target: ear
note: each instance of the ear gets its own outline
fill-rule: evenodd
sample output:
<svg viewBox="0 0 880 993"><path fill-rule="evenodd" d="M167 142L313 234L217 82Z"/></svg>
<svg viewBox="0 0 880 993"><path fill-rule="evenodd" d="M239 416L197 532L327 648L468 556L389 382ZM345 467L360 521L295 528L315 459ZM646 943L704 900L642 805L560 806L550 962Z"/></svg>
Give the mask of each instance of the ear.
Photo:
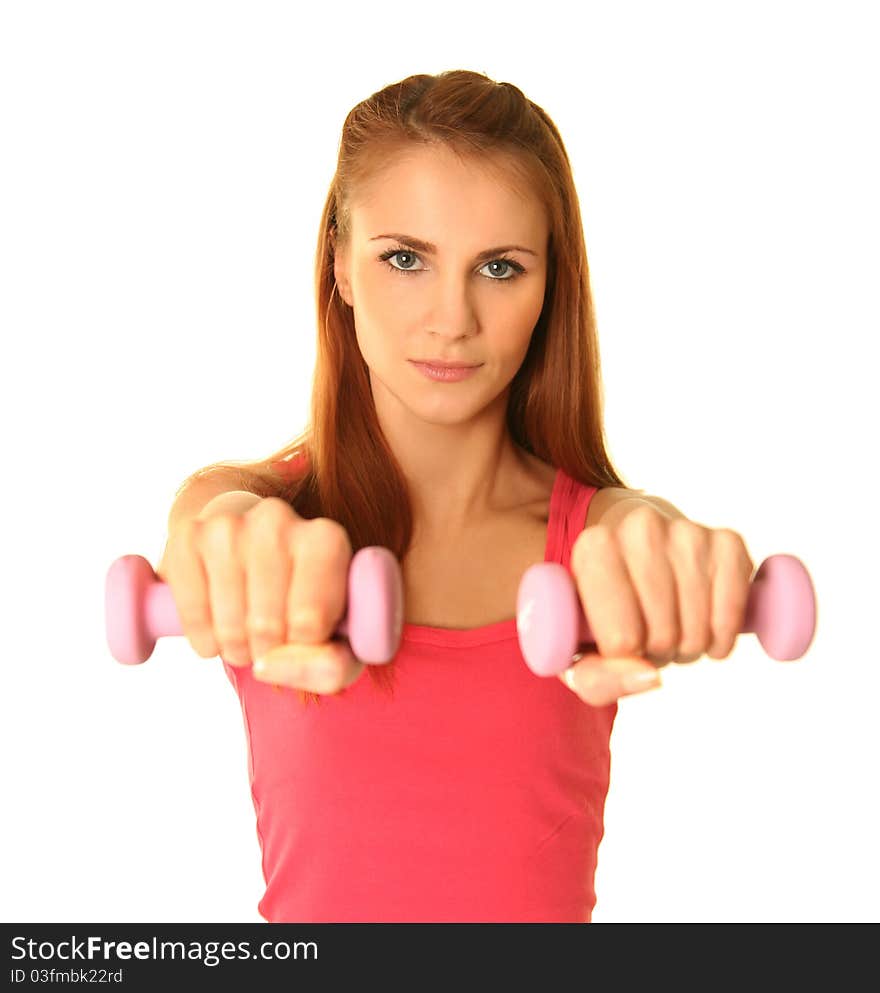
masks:
<svg viewBox="0 0 880 993"><path fill-rule="evenodd" d="M348 269L349 264L347 246L342 245L337 246L334 229L331 233L331 242L334 246L334 275L337 286L337 291L348 306L352 307Z"/></svg>

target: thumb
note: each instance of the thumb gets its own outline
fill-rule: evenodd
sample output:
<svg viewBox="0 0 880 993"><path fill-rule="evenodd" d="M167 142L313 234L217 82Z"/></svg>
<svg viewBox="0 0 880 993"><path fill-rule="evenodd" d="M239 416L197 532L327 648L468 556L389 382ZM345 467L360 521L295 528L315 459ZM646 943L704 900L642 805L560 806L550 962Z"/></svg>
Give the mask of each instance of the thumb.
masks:
<svg viewBox="0 0 880 993"><path fill-rule="evenodd" d="M593 652L575 654L571 665L558 675L568 688L586 702L596 706L603 706L614 702L620 697L643 692L662 685L658 671L651 663L635 656L621 657L605 657Z"/></svg>

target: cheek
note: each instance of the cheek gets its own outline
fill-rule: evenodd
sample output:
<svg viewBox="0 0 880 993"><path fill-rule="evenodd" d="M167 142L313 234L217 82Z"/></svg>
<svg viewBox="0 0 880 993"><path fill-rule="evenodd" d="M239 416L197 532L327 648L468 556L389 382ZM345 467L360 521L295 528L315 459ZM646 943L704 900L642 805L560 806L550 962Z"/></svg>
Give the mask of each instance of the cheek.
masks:
<svg viewBox="0 0 880 993"><path fill-rule="evenodd" d="M406 345L406 336L401 325L399 311L391 313L378 310L371 305L366 308L358 308L355 312L355 333L358 347L365 362L372 368L377 371L398 361Z"/></svg>
<svg viewBox="0 0 880 993"><path fill-rule="evenodd" d="M416 303L410 294L398 292L393 279L379 276L368 279L363 279L360 284L360 293L356 296L355 319L363 326L364 336L380 346L384 343L390 344L410 325L418 318Z"/></svg>
<svg viewBox="0 0 880 993"><path fill-rule="evenodd" d="M543 305L543 293L539 296L533 293L526 299L517 300L516 304L498 325L500 332L499 339L505 351L509 353L512 358L522 359L529 347L534 330L540 316Z"/></svg>

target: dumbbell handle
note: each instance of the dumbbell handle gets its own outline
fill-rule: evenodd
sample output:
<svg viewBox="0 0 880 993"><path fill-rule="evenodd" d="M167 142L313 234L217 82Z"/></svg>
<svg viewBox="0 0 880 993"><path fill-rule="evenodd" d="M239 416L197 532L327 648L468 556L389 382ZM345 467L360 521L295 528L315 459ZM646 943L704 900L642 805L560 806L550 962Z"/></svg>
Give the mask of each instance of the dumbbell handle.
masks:
<svg viewBox="0 0 880 993"><path fill-rule="evenodd" d="M517 626L521 651L530 669L538 675L547 676L561 673L571 664L572 658L581 646L596 646L572 576L561 564L544 562L530 567L523 576L519 587L517 605ZM816 622L815 594L809 574L803 564L793 556L781 554L769 557L761 565L752 581L743 626L740 633L755 633L765 651L771 658L787 661L803 657L812 641Z"/></svg>
<svg viewBox="0 0 880 993"><path fill-rule="evenodd" d="M116 560L108 570L105 586L105 615L107 640L111 653L119 662L132 665L143 663L151 656L157 638L184 634L170 586L160 580L147 560L138 555L126 555ZM403 587L399 564L391 551L378 545L361 548L353 557L349 566L347 611L333 633L349 641L353 653L362 663L375 664L387 663L397 652L403 628Z"/></svg>

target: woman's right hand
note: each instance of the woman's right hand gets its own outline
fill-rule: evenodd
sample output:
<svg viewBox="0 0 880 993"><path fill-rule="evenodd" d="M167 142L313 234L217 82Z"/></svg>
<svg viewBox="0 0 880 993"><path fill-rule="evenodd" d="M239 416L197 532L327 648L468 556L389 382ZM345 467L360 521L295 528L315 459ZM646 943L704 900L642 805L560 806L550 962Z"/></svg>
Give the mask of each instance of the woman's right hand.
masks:
<svg viewBox="0 0 880 993"><path fill-rule="evenodd" d="M256 498L247 511L232 505L224 493L208 503L197 516L179 522L169 535L159 577L170 586L184 633L195 652L205 659L219 656L231 665L244 667L259 659L253 670L255 679L317 693L335 693L354 682L365 668L344 640L329 640L346 611L348 573L353 553L348 534L340 524L329 518L304 519L287 502L277 497Z"/></svg>

